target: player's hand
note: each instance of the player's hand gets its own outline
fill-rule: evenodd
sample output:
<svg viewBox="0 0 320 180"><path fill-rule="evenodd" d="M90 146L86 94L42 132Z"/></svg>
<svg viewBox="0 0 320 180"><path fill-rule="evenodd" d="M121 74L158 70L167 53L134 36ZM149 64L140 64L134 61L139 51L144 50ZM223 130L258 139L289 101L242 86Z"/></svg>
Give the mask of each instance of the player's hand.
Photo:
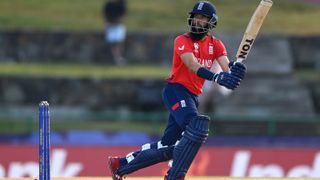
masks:
<svg viewBox="0 0 320 180"><path fill-rule="evenodd" d="M220 85L232 90L233 90L239 86L241 81L242 80L238 77L234 75L231 74L233 73L221 72L219 73L214 75L214 82L216 82Z"/></svg>
<svg viewBox="0 0 320 180"><path fill-rule="evenodd" d="M230 71L232 75L236 76L242 80L245 77L246 71L247 68L246 68L245 64L241 63L242 62L231 61L229 64Z"/></svg>

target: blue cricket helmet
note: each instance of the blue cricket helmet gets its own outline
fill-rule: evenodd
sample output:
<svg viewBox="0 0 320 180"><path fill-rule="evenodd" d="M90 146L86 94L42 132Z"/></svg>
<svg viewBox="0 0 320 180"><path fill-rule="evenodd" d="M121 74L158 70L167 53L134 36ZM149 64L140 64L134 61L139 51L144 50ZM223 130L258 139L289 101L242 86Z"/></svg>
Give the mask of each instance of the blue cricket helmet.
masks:
<svg viewBox="0 0 320 180"><path fill-rule="evenodd" d="M214 28L217 24L218 19L216 7L210 2L208 1L198 1L194 6L191 12L189 12L190 16L190 18L193 18L194 14L200 14L205 16L211 19L209 21L208 23L209 25L209 29L210 29ZM190 21L189 24L191 23Z"/></svg>

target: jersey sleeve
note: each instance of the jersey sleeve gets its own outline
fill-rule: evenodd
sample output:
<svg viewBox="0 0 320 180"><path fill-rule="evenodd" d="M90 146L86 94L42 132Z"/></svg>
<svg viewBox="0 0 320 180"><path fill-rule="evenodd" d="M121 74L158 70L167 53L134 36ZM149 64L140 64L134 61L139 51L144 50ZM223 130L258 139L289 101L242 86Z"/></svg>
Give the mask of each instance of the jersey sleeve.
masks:
<svg viewBox="0 0 320 180"><path fill-rule="evenodd" d="M215 55L216 55L215 59L217 59L222 56L227 56L227 52L225 47L222 41L220 40L216 40L215 43Z"/></svg>
<svg viewBox="0 0 320 180"><path fill-rule="evenodd" d="M188 42L186 37L182 36L179 36L175 39L174 44L174 52L179 56L183 54L188 52L192 52L193 51L192 48Z"/></svg>

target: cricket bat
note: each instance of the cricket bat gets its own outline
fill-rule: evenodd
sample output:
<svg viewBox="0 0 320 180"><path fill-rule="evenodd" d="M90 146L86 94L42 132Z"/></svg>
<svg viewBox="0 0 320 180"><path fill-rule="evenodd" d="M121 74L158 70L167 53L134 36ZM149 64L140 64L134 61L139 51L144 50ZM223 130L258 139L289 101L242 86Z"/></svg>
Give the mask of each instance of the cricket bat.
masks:
<svg viewBox="0 0 320 180"><path fill-rule="evenodd" d="M264 20L273 4L272 0L261 0L261 1L258 7L257 7L248 24L242 40L238 49L236 56L238 62L241 62L246 59L250 51L260 29L262 25Z"/></svg>

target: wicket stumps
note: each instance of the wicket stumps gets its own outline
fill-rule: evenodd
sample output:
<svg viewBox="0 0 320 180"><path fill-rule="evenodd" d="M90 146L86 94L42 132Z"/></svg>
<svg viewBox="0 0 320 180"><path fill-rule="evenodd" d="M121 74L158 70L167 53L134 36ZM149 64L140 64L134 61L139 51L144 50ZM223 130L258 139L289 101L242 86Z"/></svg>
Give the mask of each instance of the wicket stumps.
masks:
<svg viewBox="0 0 320 180"><path fill-rule="evenodd" d="M50 180L50 122L49 103L46 101L41 101L39 105L39 180Z"/></svg>

